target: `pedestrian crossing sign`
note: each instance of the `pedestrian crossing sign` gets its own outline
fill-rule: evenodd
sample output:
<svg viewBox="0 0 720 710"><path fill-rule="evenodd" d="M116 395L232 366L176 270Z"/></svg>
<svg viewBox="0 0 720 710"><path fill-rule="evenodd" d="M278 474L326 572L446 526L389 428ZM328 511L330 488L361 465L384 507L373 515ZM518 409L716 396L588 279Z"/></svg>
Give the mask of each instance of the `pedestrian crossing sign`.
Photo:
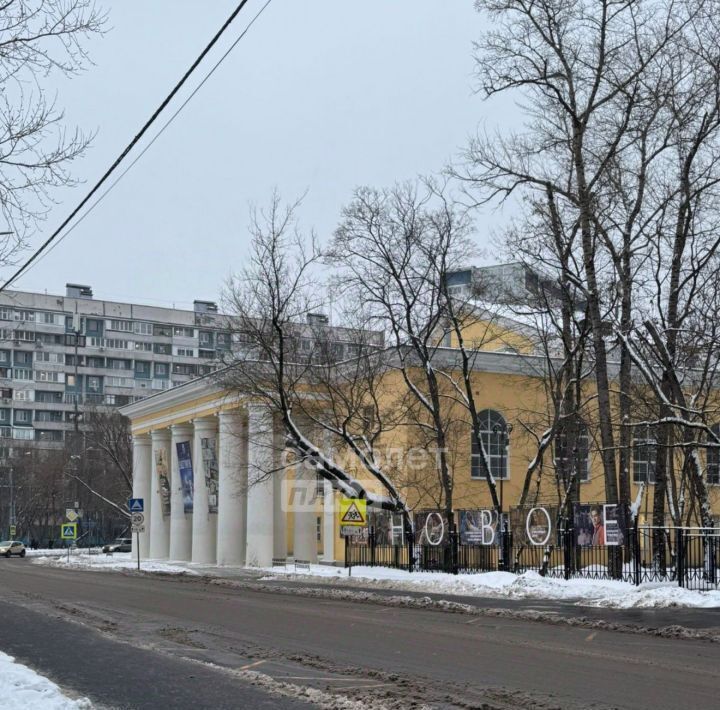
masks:
<svg viewBox="0 0 720 710"><path fill-rule="evenodd" d="M340 505L340 522L341 526L365 526L367 523L367 502L365 499L351 498L353 499L342 498Z"/></svg>
<svg viewBox="0 0 720 710"><path fill-rule="evenodd" d="M77 538L77 523L64 523L61 527L61 539L68 539L73 540Z"/></svg>

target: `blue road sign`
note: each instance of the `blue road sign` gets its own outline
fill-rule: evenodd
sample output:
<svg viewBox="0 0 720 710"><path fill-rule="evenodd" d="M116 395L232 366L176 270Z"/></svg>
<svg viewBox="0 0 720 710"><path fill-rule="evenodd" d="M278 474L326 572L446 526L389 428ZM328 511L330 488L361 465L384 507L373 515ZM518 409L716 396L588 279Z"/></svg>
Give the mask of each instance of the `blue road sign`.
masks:
<svg viewBox="0 0 720 710"><path fill-rule="evenodd" d="M144 498L130 498L128 502L128 508L131 513L144 512Z"/></svg>

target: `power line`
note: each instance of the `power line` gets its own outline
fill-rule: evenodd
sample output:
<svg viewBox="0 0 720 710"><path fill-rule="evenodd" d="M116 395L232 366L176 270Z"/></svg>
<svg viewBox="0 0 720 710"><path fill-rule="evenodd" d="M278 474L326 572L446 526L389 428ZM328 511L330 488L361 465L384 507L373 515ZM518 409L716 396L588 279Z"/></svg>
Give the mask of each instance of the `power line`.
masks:
<svg viewBox="0 0 720 710"><path fill-rule="evenodd" d="M206 75L198 85L173 114L152 139L126 168L71 227L41 255L34 262L33 267L47 256L69 236L95 209L125 176L139 161L183 110L210 78L244 37L272 0L267 0L241 33ZM26 273L32 266L28 263L21 273Z"/></svg>
<svg viewBox="0 0 720 710"><path fill-rule="evenodd" d="M63 230L91 199L145 134L197 68L246 5L249 0L241 0L235 9L171 91L165 98L151 116L110 167L79 204L61 224L33 254L0 288L0 293L8 287L34 262L59 235Z"/></svg>

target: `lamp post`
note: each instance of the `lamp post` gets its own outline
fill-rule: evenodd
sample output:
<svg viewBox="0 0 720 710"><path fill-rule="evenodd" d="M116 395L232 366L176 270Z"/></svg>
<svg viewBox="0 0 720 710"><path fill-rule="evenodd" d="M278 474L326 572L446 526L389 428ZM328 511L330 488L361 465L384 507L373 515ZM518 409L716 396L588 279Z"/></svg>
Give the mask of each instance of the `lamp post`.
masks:
<svg viewBox="0 0 720 710"><path fill-rule="evenodd" d="M492 431L496 436L501 435L500 464L500 513L498 522L500 527L501 544L500 545L500 566L505 570L507 566L506 564L507 558L506 551L506 531L504 507L504 481L507 473L506 469L508 458L509 437L512 430L512 424L503 422L503 424L495 424Z"/></svg>

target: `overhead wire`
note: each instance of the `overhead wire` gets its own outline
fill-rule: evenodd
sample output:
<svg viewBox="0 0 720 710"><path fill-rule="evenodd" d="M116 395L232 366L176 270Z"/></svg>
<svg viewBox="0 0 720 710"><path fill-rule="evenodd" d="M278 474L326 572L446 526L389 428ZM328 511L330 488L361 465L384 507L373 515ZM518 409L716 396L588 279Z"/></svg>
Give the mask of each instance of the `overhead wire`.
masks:
<svg viewBox="0 0 720 710"><path fill-rule="evenodd" d="M100 189L155 122L244 8L250 0L242 0L236 7L210 41L130 142L82 200L63 221L60 225L20 267L0 287L0 292L4 291L31 267L56 239ZM83 216L83 219L110 191L157 139L222 62L247 32L254 22L265 9L271 0L267 0L264 6L211 71L185 101L150 143L116 181L100 197Z"/></svg>

